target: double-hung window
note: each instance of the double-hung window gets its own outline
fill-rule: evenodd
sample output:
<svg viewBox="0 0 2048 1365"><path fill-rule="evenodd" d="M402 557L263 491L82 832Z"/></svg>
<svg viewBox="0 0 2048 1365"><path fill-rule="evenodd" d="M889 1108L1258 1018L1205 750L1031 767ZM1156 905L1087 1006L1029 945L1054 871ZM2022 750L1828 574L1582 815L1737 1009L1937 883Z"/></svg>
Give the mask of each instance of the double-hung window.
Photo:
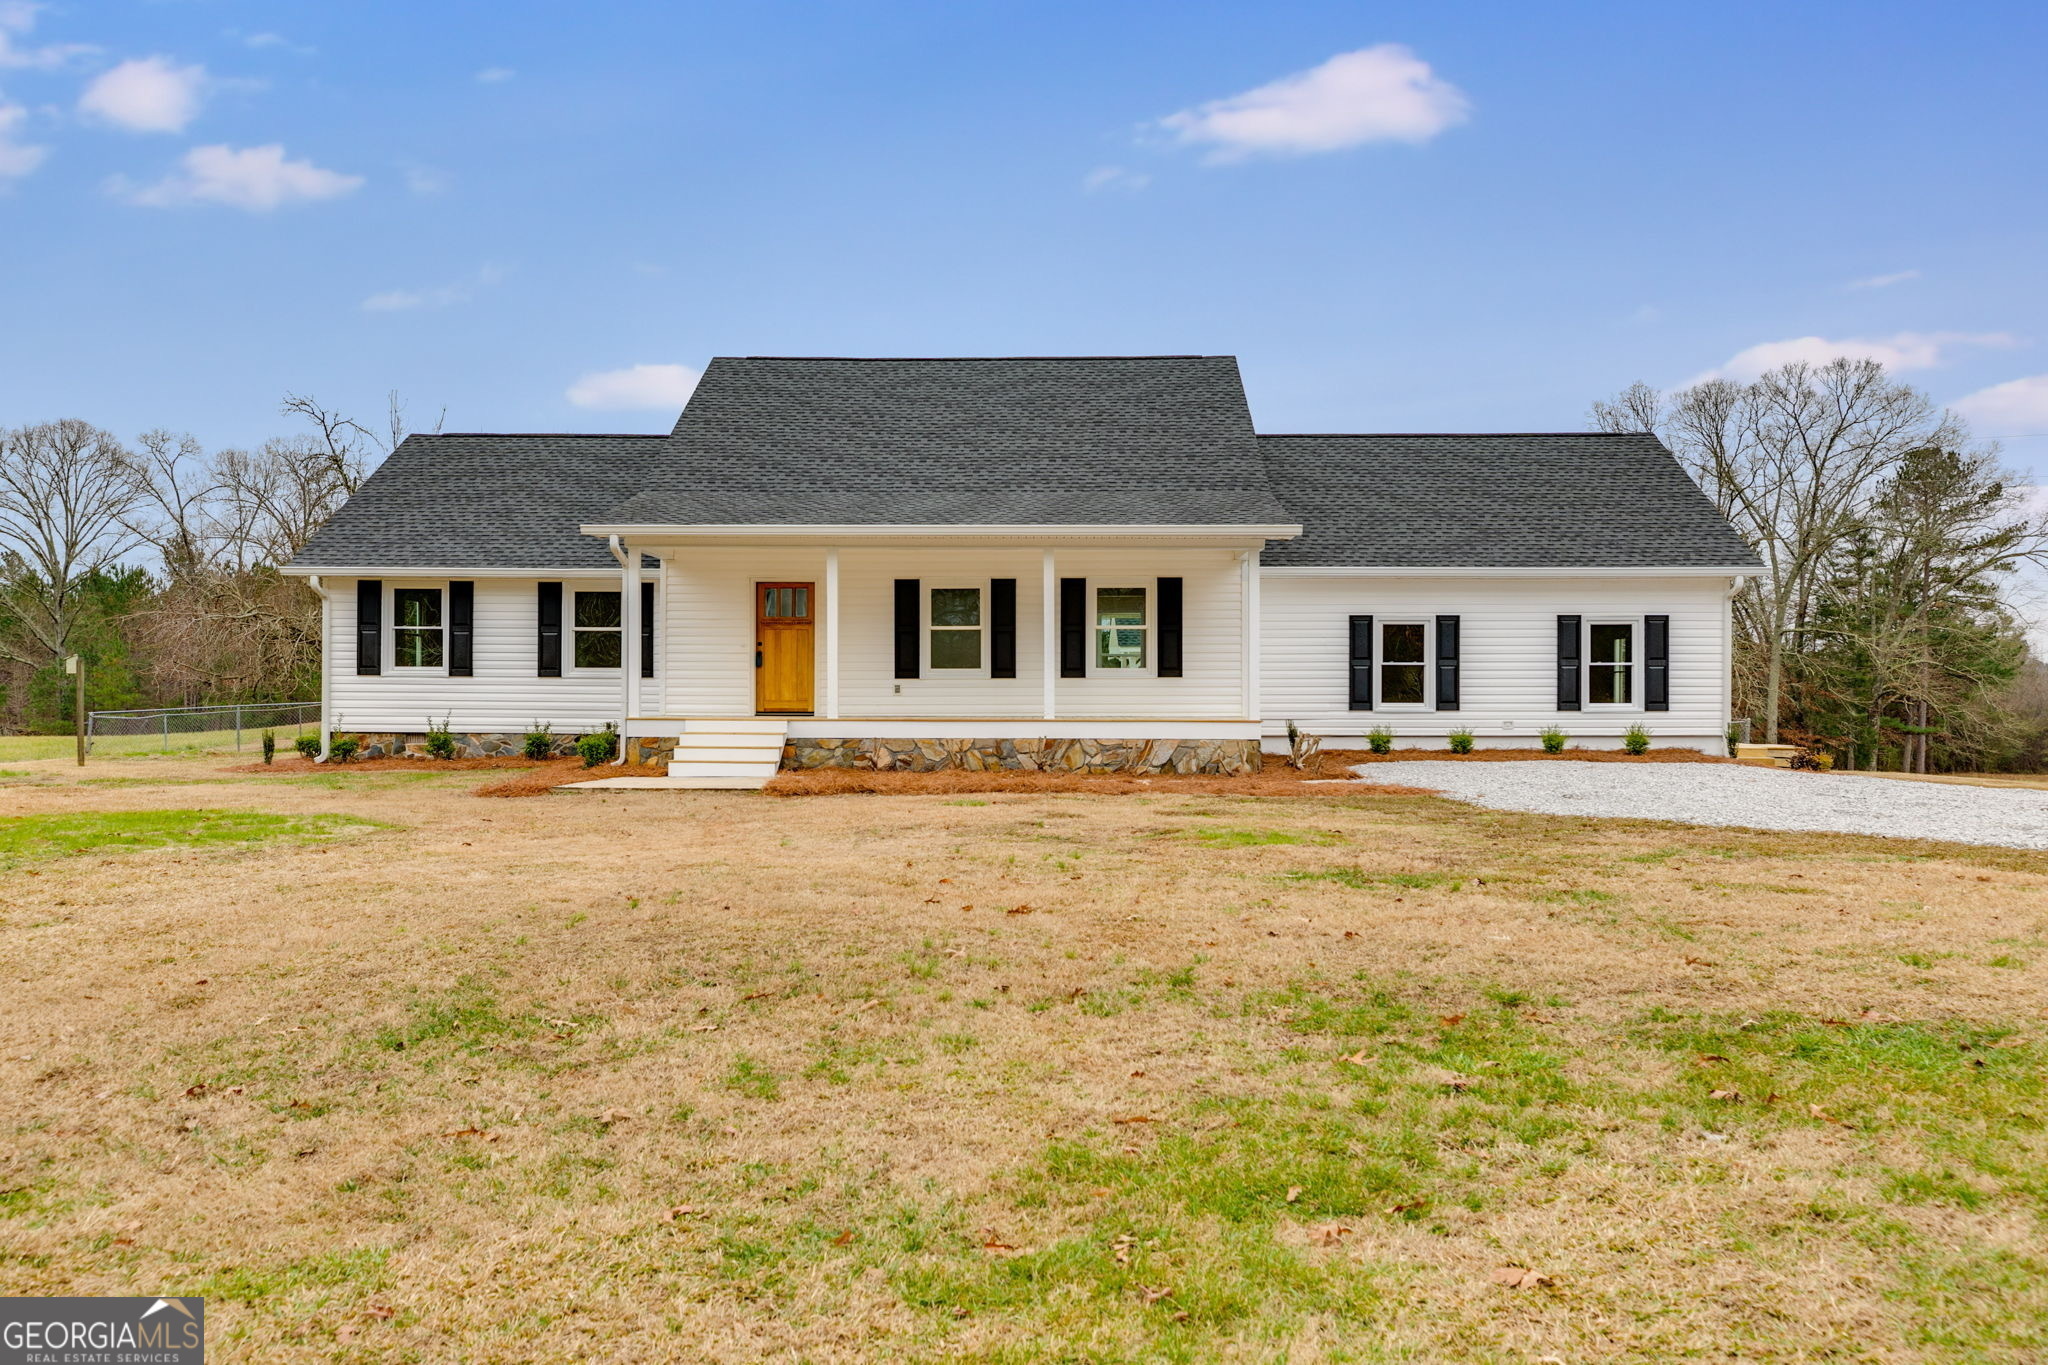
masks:
<svg viewBox="0 0 2048 1365"><path fill-rule="evenodd" d="M1638 704L1636 641L1636 625L1631 622L1591 622L1587 628L1587 705L1631 706Z"/></svg>
<svg viewBox="0 0 2048 1365"><path fill-rule="evenodd" d="M1379 628L1378 699L1382 706L1424 706L1428 696L1428 670L1427 663L1428 629L1426 622L1419 621L1382 621Z"/></svg>
<svg viewBox="0 0 2048 1365"><path fill-rule="evenodd" d="M986 644L985 589L978 586L934 587L927 592L927 666L932 672L960 674L984 670L986 666Z"/></svg>
<svg viewBox="0 0 2048 1365"><path fill-rule="evenodd" d="M1096 617L1094 667L1097 671L1138 670L1148 667L1150 625L1147 588L1099 586L1095 588Z"/></svg>
<svg viewBox="0 0 2048 1365"><path fill-rule="evenodd" d="M619 591L579 591L574 592L572 656L574 667L581 669L604 669L621 667L623 658L622 629L622 599Z"/></svg>
<svg viewBox="0 0 2048 1365"><path fill-rule="evenodd" d="M393 653L394 666L400 668L439 668L445 666L445 626L442 589L426 587L397 587L392 589Z"/></svg>

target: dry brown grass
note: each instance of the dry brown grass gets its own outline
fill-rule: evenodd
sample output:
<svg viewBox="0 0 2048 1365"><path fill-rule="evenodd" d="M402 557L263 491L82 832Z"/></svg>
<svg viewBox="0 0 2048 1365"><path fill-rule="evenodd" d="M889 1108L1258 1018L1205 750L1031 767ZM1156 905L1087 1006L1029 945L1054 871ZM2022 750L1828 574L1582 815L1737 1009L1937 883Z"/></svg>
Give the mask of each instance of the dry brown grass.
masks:
<svg viewBox="0 0 2048 1365"><path fill-rule="evenodd" d="M464 785L348 773L206 786L208 807L363 817L389 827L340 841L82 855L0 874L0 1294L204 1292L218 1360L943 1360L2032 1361L2047 1353L2040 1106L2048 974L2048 856L2014 851L1515 815L1405 795L1234 796L1174 788L769 800L751 793L581 795L573 801L475 802ZM192 787L82 787L57 765L0 794L0 814L86 814L191 805ZM162 782L214 780L217 767L154 762L131 770ZM1494 1282L1512 1264L1551 1278L1527 1289Z"/></svg>

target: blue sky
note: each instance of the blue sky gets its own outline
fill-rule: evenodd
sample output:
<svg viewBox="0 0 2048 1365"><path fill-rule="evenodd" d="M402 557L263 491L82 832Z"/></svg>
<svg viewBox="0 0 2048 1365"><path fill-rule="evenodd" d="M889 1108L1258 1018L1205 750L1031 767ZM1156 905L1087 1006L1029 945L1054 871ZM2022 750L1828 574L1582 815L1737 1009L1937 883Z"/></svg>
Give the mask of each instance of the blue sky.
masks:
<svg viewBox="0 0 2048 1365"><path fill-rule="evenodd" d="M1577 429L1589 402L1639 378L1666 385L1775 356L1857 349L1890 357L1940 401L1961 403L2023 469L2048 480L2048 183L2043 176L2048 6L1887 4L843 3L279 3L275 0L0 0L0 423L79 415L128 436L156 424L229 445L288 430L275 406L292 389L373 418L396 387L419 423L446 407L449 430L665 430L689 373L714 354L1236 353L1240 358L1264 430Z"/></svg>

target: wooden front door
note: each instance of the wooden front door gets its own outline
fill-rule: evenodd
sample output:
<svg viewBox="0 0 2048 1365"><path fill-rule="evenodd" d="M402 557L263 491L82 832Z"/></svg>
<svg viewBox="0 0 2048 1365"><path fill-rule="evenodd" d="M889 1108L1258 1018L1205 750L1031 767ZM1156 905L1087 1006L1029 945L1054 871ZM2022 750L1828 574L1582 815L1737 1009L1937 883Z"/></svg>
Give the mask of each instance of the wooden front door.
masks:
<svg viewBox="0 0 2048 1365"><path fill-rule="evenodd" d="M756 677L756 708L762 713L808 713L814 710L814 583L765 582L757 584Z"/></svg>

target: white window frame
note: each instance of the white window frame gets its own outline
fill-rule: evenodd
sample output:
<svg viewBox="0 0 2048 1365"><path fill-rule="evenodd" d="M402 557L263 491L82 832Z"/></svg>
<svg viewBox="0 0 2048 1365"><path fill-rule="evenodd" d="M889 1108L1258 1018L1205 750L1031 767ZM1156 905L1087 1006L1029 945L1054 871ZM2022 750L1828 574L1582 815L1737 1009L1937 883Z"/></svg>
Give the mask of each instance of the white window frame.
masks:
<svg viewBox="0 0 2048 1365"><path fill-rule="evenodd" d="M1117 575L1109 577L1086 577L1086 677L1132 679L1157 677L1158 578L1150 575ZM1145 633L1145 665L1139 668L1116 668L1100 666L1097 661L1099 625L1099 592L1105 588L1141 588L1146 596L1145 623L1141 628Z"/></svg>
<svg viewBox="0 0 2048 1365"><path fill-rule="evenodd" d="M920 630L919 657L921 678L939 680L984 680L991 677L991 579L929 579L920 581ZM980 667L976 668L935 668L930 660L933 629L978 629L981 635ZM970 589L979 592L981 625L977 628L934 626L932 620L932 595L936 590Z"/></svg>
<svg viewBox="0 0 2048 1365"><path fill-rule="evenodd" d="M1614 713L1642 712L1643 706L1644 664L1644 637L1643 618L1639 615L1603 614L1598 616L1586 615L1582 616L1580 657L1581 675L1581 705L1584 710ZM1593 702L1591 680L1596 664L1592 654L1592 632L1596 626L1626 626L1630 631L1630 702Z"/></svg>
<svg viewBox="0 0 2048 1365"><path fill-rule="evenodd" d="M564 648L563 671L566 676L571 674L592 677L618 676L626 662L632 659L631 643L625 639L625 604L621 589L617 586L581 586L574 581L564 583ZM579 593L608 593L621 596L620 625L615 629L620 638L622 664L617 666L581 666L576 661L576 644L579 633L600 634L602 629L597 627L579 628L576 624L576 598Z"/></svg>
<svg viewBox="0 0 2048 1365"><path fill-rule="evenodd" d="M1397 713L1434 711L1435 707L1435 642L1436 630L1433 618L1421 615L1382 616L1374 614L1374 653L1372 687L1375 709ZM1422 700L1418 702L1389 702L1384 699L1384 670L1389 663L1385 656L1385 626L1420 625L1423 632L1422 658L1419 662L1422 672Z"/></svg>
<svg viewBox="0 0 2048 1365"><path fill-rule="evenodd" d="M445 581L413 580L395 580L386 583L384 591L384 628L386 656L391 659L391 672L411 677L448 677L448 656L451 632L449 619L450 597L449 584ZM396 600L399 591L436 590L440 596L441 623L438 629L442 639L442 662L438 665L404 665L399 663L398 637L402 628L397 620Z"/></svg>

